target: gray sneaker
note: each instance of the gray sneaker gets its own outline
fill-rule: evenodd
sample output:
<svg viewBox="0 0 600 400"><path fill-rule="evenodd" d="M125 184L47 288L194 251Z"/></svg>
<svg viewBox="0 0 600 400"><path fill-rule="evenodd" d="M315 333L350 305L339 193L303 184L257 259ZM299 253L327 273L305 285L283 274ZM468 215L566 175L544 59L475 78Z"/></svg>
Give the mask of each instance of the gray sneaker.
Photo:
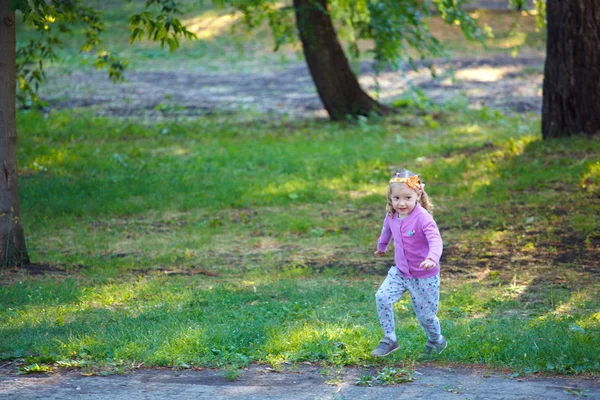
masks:
<svg viewBox="0 0 600 400"><path fill-rule="evenodd" d="M371 356L378 357L383 357L399 349L398 341L393 341L385 336L380 342L380 343L376 349L372 351Z"/></svg>
<svg viewBox="0 0 600 400"><path fill-rule="evenodd" d="M434 355L438 355L442 353L445 348L446 350L447 344L447 340L443 337L442 336L442 341L437 343L433 342L429 340L427 341L424 352L419 356L421 358L430 357Z"/></svg>

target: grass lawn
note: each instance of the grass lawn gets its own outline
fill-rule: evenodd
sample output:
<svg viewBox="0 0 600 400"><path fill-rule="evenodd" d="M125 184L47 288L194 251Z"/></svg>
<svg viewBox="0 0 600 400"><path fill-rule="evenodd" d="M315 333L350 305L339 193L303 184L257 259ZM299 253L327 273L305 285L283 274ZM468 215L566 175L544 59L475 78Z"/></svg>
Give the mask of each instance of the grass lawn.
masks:
<svg viewBox="0 0 600 400"><path fill-rule="evenodd" d="M420 173L436 206L435 215L444 240L440 319L450 347L435 361L441 365L480 364L527 373L543 372L573 374L600 372L600 229L600 142L596 137L542 142L538 114L505 115L490 109L468 110L459 98L425 114L408 100L402 114L383 120L372 118L350 123L316 121L272 120L249 114L226 114L188 120L173 119L150 123L134 119L99 118L86 111L18 112L22 215L33 265L25 269L0 269L0 360L16 360L23 373L76 366L90 373L119 373L143 365L181 368L218 367L232 372L252 362L267 363L277 368L285 363L314 362L335 366L353 365L386 367L415 364L426 340L406 296L395 305L400 350L384 360L369 357L381 336L373 297L393 259L372 257L385 211L385 187L391 173L400 166ZM157 49L128 50L141 68L210 59L223 43L212 39L169 58ZM497 35L495 51L502 51L510 40L521 40L535 52L543 38L528 22L531 33L521 39L508 31ZM469 54L473 48L448 38L451 55ZM80 68L65 49L67 58L54 67Z"/></svg>
<svg viewBox="0 0 600 400"><path fill-rule="evenodd" d="M435 215L445 241L440 321L450 344L439 363L483 364L526 372L595 373L600 370L600 328L598 267L600 235L598 231L600 168L600 141L583 138L542 143L535 115L505 116L491 110L465 111L448 104L434 117L414 114L409 107L403 115L383 121L365 120L356 124L320 122L244 122L244 115L142 125L130 120L102 119L64 111L41 115L32 111L19 113L21 187L23 214L32 259L39 264L29 270L2 270L0 292L0 360L23 359L25 369L42 363L117 372L139 365L152 366L237 368L251 363L322 362L335 365L393 365L415 363L425 339L406 296L396 306L401 351L382 361L368 356L381 337L373 297L393 259L375 260L372 254L384 214L386 181L394 168L405 165L420 172L437 207ZM414 126L403 125L408 115Z"/></svg>

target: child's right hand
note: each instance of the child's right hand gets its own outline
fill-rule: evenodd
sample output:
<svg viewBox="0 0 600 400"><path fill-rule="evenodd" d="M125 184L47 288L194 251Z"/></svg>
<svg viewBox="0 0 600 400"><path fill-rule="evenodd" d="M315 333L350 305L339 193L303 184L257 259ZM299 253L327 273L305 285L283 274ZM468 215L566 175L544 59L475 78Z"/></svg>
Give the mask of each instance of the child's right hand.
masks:
<svg viewBox="0 0 600 400"><path fill-rule="evenodd" d="M375 257L380 257L386 253L384 252L382 252L378 250L377 249L374 253Z"/></svg>

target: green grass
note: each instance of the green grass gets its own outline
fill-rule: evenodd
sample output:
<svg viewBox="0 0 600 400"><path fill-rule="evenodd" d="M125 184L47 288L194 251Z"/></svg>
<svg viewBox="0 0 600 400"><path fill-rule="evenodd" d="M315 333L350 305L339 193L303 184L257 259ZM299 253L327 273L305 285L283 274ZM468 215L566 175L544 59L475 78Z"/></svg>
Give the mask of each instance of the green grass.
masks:
<svg viewBox="0 0 600 400"><path fill-rule="evenodd" d="M129 120L97 118L79 112L19 113L22 212L32 259L50 272L36 276L21 270L2 270L0 292L0 360L20 359L23 371L37 371L45 365L83 368L90 371L121 372L138 366L217 367L231 371L248 363L323 362L334 365L413 365L425 340L406 296L396 306L401 351L382 361L368 356L381 337L373 297L393 259L374 260L372 254L384 213L386 180L395 168L403 165L420 172L437 207L435 215L445 241L440 319L451 346L435 362L490 365L524 372L597 373L600 369L599 285L597 272L600 165L600 141L586 138L541 142L535 115L505 116L491 110L465 111L448 103L436 117L412 115L413 109L384 121L366 119L357 124L289 121L261 122L243 115L144 124ZM407 117L415 127L402 126Z"/></svg>
<svg viewBox="0 0 600 400"><path fill-rule="evenodd" d="M387 383L408 377L403 368L416 363L425 339L406 296L395 306L401 350L381 361L368 356L381 337L373 297L393 259L374 260L372 254L384 215L386 183L394 169L405 165L421 174L436 205L435 215L445 241L440 318L450 346L435 362L442 364L482 364L523 372L596 373L600 371L599 231L600 143L597 139L578 138L542 142L538 115L505 116L491 109L470 110L458 99L425 116L406 100L403 114L383 121L373 118L351 123L277 120L246 114L218 115L186 121L174 119L148 123L132 119L98 118L85 111L18 112L22 213L33 267L28 270L0 270L0 360L15 360L25 374L60 367L107 373L127 371L138 366L219 367L235 380L239 367L256 362L278 365L306 361L335 365L375 365L384 368L375 380ZM109 24L108 41L143 70L216 63L265 65L264 58L271 59L264 31L252 37L256 46L241 56L234 38L224 32L202 42L188 43L172 57L146 42L129 48L119 21L132 9L116 9L109 4L105 10ZM528 28L526 37L498 31L487 52L510 51L508 44L518 42L533 51L540 51L543 35L533 29L533 17L516 17ZM478 47L432 25L439 30L452 55L472 54ZM70 44L56 70L62 73L88 66ZM511 15L481 17L508 30ZM18 38L22 42L32 34L21 29Z"/></svg>

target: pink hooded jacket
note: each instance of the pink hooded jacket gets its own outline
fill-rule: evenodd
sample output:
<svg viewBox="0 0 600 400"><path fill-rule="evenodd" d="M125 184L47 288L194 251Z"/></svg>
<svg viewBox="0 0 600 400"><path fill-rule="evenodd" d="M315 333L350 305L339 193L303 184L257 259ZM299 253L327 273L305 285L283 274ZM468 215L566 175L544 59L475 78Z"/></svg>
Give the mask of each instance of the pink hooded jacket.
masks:
<svg viewBox="0 0 600 400"><path fill-rule="evenodd" d="M396 266L405 278L428 278L439 273L440 269L439 261L442 253L443 244L439 230L433 218L418 202L412 212L403 219L399 219L396 214L392 217L387 215L384 221L382 231L378 241L378 250L385 253L392 237L394 241L395 257ZM433 260L437 266L426 271L418 266L427 258Z"/></svg>

